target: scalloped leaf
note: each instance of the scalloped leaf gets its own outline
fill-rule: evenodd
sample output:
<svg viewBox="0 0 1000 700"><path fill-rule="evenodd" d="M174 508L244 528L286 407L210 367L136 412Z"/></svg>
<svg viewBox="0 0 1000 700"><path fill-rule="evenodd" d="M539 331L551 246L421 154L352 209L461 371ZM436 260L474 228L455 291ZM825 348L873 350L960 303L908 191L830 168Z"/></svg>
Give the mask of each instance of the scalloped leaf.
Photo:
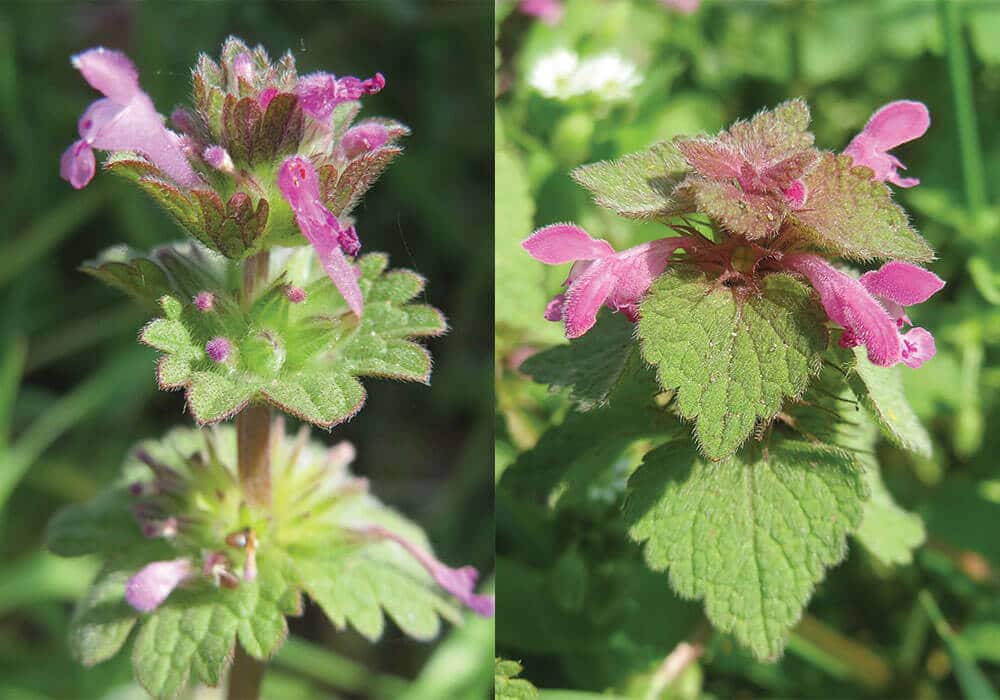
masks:
<svg viewBox="0 0 1000 700"><path fill-rule="evenodd" d="M432 366L430 355L415 339L440 335L448 329L443 315L430 305L408 303L424 290L424 278L405 269L386 272L387 256L372 253L357 260L365 308L360 323L319 266L311 249L274 250L275 272L269 285L248 309L241 304L232 266L211 253L188 246L180 249L160 248L149 257L118 257L114 263L98 263L86 268L91 274L148 302L157 294L164 316L151 321L141 330L140 341L162 352L157 368L158 383L162 389L185 389L189 408L199 423L213 423L231 416L252 401L265 401L303 420L328 428L355 415L365 400L365 391L357 378L367 376L429 383ZM217 337L226 337L234 348L225 362L215 363L205 353L206 342ZM203 289L214 293L214 307L209 311L200 311L192 298ZM284 294L290 283L305 289L306 300L294 305Z"/></svg>
<svg viewBox="0 0 1000 700"><path fill-rule="evenodd" d="M643 152L627 155L617 160L600 162L579 167L572 172L573 179L591 192L596 203L625 217L642 220L661 220L694 210L690 199L675 197L674 188L691 169L672 142L659 142Z"/></svg>
<svg viewBox="0 0 1000 700"><path fill-rule="evenodd" d="M805 178L807 197L804 208L793 213L788 219L791 229L825 252L859 261L901 259L913 262L926 262L934 259L933 251L923 238L910 226L905 211L892 200L890 190L884 183L874 180L871 168L854 166L851 156L824 153L819 163Z"/></svg>
<svg viewBox="0 0 1000 700"><path fill-rule="evenodd" d="M695 422L695 436L704 455L714 461L732 454L750 436L758 424L770 422L786 399L800 396L821 366L821 355L827 345L826 316L813 297L810 289L790 276L776 273L765 278L760 292L752 292L743 300L732 290L696 270L675 267L655 281L642 304L638 330L643 358L656 367L659 381L665 390L676 390L676 404L682 416Z"/></svg>
<svg viewBox="0 0 1000 700"><path fill-rule="evenodd" d="M347 164L340 173L335 185L321 192L324 202L336 216L347 216L360 201L362 197L377 180L392 161L402 152L402 148L394 145L386 145L362 154Z"/></svg>
<svg viewBox="0 0 1000 700"><path fill-rule="evenodd" d="M732 633L759 658L773 659L781 655L789 629L797 622L817 582L847 553L846 536L860 523L866 492L862 475L849 452L832 446L778 439L769 444L767 451L746 450L720 463L705 462L689 442L668 443L647 454L642 465L629 480L630 494L625 513L633 540L643 543L646 563L656 571L669 570L671 586L683 597L703 599L707 616L716 629Z"/></svg>

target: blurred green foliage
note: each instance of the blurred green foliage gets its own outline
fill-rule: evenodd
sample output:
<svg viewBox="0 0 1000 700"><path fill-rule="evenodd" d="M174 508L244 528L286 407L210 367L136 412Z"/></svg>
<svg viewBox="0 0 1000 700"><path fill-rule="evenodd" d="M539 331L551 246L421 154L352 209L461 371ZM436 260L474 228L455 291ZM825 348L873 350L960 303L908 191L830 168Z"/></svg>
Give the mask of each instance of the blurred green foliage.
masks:
<svg viewBox="0 0 1000 700"><path fill-rule="evenodd" d="M144 249L185 236L167 216L126 182L100 175L79 193L58 177L59 155L75 137L78 116L97 96L70 65L69 55L98 44L123 50L137 63L143 85L163 114L189 99L191 67L200 51L215 55L229 33L265 46L273 56L292 49L302 73L323 70L358 76L383 71L389 83L382 93L365 101L365 114L392 116L413 128L404 152L355 213L366 251L386 250L394 266L412 268L429 279L425 301L445 311L452 331L429 344L436 364L432 387L374 382L363 414L325 439L349 439L358 446L357 471L371 479L376 494L425 525L442 560L492 570L492 485L489 481L490 390L489 227L482 213L491 209L491 4L394 0L313 3L239 2L24 2L0 5L0 265L0 557L0 698L99 698L119 691L132 698L128 653L87 671L70 659L64 639L69 613L95 571L92 560L56 560L41 549L41 532L50 514L63 504L88 500L114 476L130 444L192 419L183 414L182 394L157 392L153 374L154 352L135 343L144 316L122 297L77 271L78 264L117 242ZM492 624L476 622L450 633L437 646L414 643L393 628L373 647L353 633L336 633L315 610L292 622L293 640L273 664L264 693L279 698L348 697L443 697L435 688L449 687L448 698L485 696L492 653Z"/></svg>
<svg viewBox="0 0 1000 700"><path fill-rule="evenodd" d="M681 15L655 0L566 0L564 18L552 27L517 12L510 0L497 8L497 444L498 655L522 663L522 676L543 690L540 697L583 698L595 693L632 698L837 697L990 698L1000 684L1000 547L995 533L1000 511L996 451L1000 445L1000 305L1000 95L1000 2L971 0L862 0L726 2L705 0L693 15ZM911 563L888 568L855 543L846 560L820 585L783 658L775 664L758 663L731 641L706 629L698 606L673 597L665 576L647 571L636 547L628 542L621 516L625 477L638 465L641 449L609 457L566 451L571 477L554 503L523 498L522 468L504 480L504 471L552 425L567 419L570 396L551 393L514 369L533 350L561 342L561 327L541 320L544 304L558 289L566 270L547 268L529 259L518 245L534 228L571 220L620 249L664 235L661 227L624 220L594 205L567 173L577 165L627 154L678 134L713 133L734 120L798 95L810 102L818 146L840 151L879 106L898 98L924 101L933 120L926 136L895 151L922 185L895 194L938 254L931 268L949 282L945 290L918 310L915 322L935 332L938 356L919 371L904 371L906 394L934 440L931 458L920 458L880 440L877 450L887 488L901 505L921 515L929 537ZM560 48L584 58L610 51L636 66L643 79L625 100L608 99L608 90L555 99L538 88L537 63ZM666 688L657 684L667 656L681 639L703 641L706 654ZM601 434L597 423L581 429L581 435Z"/></svg>

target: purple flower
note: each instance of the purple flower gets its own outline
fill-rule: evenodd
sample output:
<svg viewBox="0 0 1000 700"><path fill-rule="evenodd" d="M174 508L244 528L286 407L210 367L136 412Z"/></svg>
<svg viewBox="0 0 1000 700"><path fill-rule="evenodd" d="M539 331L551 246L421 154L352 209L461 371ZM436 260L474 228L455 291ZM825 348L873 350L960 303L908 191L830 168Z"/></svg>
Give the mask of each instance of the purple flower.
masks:
<svg viewBox="0 0 1000 700"><path fill-rule="evenodd" d="M345 134L340 143L340 148L344 158L353 159L364 153L375 149L386 143L389 137L388 129L382 124L376 121L370 121L361 123L349 129Z"/></svg>
<svg viewBox="0 0 1000 700"><path fill-rule="evenodd" d="M371 537L390 540L400 545L425 568L437 584L454 596L464 605L474 612L484 617L493 617L495 610L495 598L491 595L480 595L474 593L479 574L474 567L469 566L453 569L444 565L430 554L403 537L385 528L378 526L370 526L358 531L362 534Z"/></svg>
<svg viewBox="0 0 1000 700"><path fill-rule="evenodd" d="M199 291L193 300L195 305L200 311L207 312L212 311L214 308L215 297L213 293L207 290Z"/></svg>
<svg viewBox="0 0 1000 700"><path fill-rule="evenodd" d="M543 22L549 25L557 25L562 18L564 13L564 8L561 0L520 0L518 6L518 10L524 14L536 17Z"/></svg>
<svg viewBox="0 0 1000 700"><path fill-rule="evenodd" d="M126 584L125 595L127 601L132 607L141 612L151 612L161 605L175 588L190 578L195 572L188 558L155 562L146 566L130 578Z"/></svg>
<svg viewBox="0 0 1000 700"><path fill-rule="evenodd" d="M205 348L206 353L213 362L224 362L229 356L232 350L232 346L229 340L223 337L215 337L207 342Z"/></svg>
<svg viewBox="0 0 1000 700"><path fill-rule="evenodd" d="M309 160L300 156L294 156L287 159L281 167L278 177L279 188L294 212L299 229L314 248L324 269L346 301L350 309L360 317L363 309L363 301L360 287L354 269L346 259L345 254L355 255L361 247L353 225L345 229L336 217L324 205L320 196L318 175Z"/></svg>
<svg viewBox="0 0 1000 700"><path fill-rule="evenodd" d="M886 152L892 148L921 137L929 128L930 120L928 109L923 103L912 101L895 101L884 106L874 113L863 130L853 138L843 153L851 156L856 165L869 167L873 170L875 179L890 182L901 187L913 187L921 182L916 178L901 178L898 171L906 167L895 157Z"/></svg>
<svg viewBox="0 0 1000 700"><path fill-rule="evenodd" d="M699 8L700 0L660 0L660 4L666 8L671 9L681 14L689 15L694 13Z"/></svg>
<svg viewBox="0 0 1000 700"><path fill-rule="evenodd" d="M122 52L101 48L95 48L74 56L72 62L91 86L106 96L90 105L79 120L78 128L81 139L73 143L63 154L59 173L78 190L90 183L95 171L94 148L109 151L138 151L179 184L189 187L197 186L201 182L188 162L176 134L166 129L149 96L140 89L136 67Z"/></svg>
<svg viewBox="0 0 1000 700"><path fill-rule="evenodd" d="M307 296L305 290L300 287L292 286L288 286L285 290L286 298L291 302L296 304L304 302Z"/></svg>
<svg viewBox="0 0 1000 700"><path fill-rule="evenodd" d="M910 322L903 308L925 301L944 286L945 282L932 272L902 261L891 261L877 271L869 272L858 279L838 270L821 257L810 254L796 254L785 257L784 266L805 276L816 290L829 318L844 328L840 343L843 347L865 345L870 361L879 366L892 366L900 362L915 369L934 356L936 349L932 335L923 328L914 328L904 334L899 334L902 327Z"/></svg>
<svg viewBox="0 0 1000 700"><path fill-rule="evenodd" d="M212 168L226 174L233 174L235 171L235 166L228 151L220 146L216 145L212 145L205 148L203 152L203 158Z"/></svg>
<svg viewBox="0 0 1000 700"><path fill-rule="evenodd" d="M555 224L540 229L522 243L525 250L536 259L547 264L574 263L566 280L567 292L555 297L546 308L545 318L553 321L564 320L567 338L576 338L586 333L595 324L597 315L602 305L623 313L632 321L638 320L639 304L653 280L664 271L673 253L679 248L692 248L694 240L687 237L670 237L639 245L617 253L607 241L593 238L581 228L570 224Z"/></svg>
<svg viewBox="0 0 1000 700"><path fill-rule="evenodd" d="M328 73L316 73L300 78L295 88L302 110L317 121L324 122L329 118L336 106L342 103L359 99L363 96L377 93L385 86L385 80L381 73L377 73L371 78L364 80L349 76L338 78Z"/></svg>

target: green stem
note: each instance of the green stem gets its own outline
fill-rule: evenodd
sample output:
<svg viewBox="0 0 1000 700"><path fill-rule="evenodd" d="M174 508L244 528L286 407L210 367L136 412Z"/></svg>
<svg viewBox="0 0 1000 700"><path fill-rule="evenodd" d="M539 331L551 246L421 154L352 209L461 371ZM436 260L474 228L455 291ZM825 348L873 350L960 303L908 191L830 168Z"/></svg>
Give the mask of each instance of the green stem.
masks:
<svg viewBox="0 0 1000 700"><path fill-rule="evenodd" d="M884 690L889 684L892 678L891 666L880 656L863 645L841 634L810 615L806 614L792 632L789 639L789 650L812 663L837 679L851 679L872 690Z"/></svg>
<svg viewBox="0 0 1000 700"><path fill-rule="evenodd" d="M938 0L939 13L944 35L946 51L957 122L962 170L966 196L966 205L974 218L986 207L985 172L983 164L974 103L967 47L962 32L961 3L954 0Z"/></svg>

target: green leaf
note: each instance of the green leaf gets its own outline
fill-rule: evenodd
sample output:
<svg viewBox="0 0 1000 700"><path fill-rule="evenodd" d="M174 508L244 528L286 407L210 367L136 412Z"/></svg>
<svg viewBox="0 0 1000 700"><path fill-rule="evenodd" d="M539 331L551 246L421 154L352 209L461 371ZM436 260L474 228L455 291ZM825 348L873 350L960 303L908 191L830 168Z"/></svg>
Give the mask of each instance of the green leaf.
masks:
<svg viewBox="0 0 1000 700"><path fill-rule="evenodd" d="M211 685L218 685L232 661L237 640L250 655L264 660L275 653L287 636L286 614L301 614L301 605L293 572L287 558L273 555L260 558L258 578L252 582L243 581L233 590L202 585L173 592L164 604L143 618L133 651L132 660L137 679L148 692L158 698L176 698L191 679Z"/></svg>
<svg viewBox="0 0 1000 700"><path fill-rule="evenodd" d="M626 217L641 220L663 220L685 212L692 211L691 202L685 199L676 200L673 193L674 188L691 169L672 142L659 142L643 152L627 155L617 160L600 162L580 167L573 171L572 176L579 184L592 192L596 203Z"/></svg>
<svg viewBox="0 0 1000 700"><path fill-rule="evenodd" d="M907 401L904 393L900 366L888 368L876 366L868 360L863 347L856 347L854 351L855 361L849 376L850 386L861 402L868 410L887 437L899 446L926 457L931 456L932 448L930 437Z"/></svg>
<svg viewBox="0 0 1000 700"><path fill-rule="evenodd" d="M72 557L95 553L113 554L129 548L143 541L140 530L130 509L132 499L123 486L102 493L90 503L69 505L58 512L49 522L45 531L46 546L55 554L66 557Z"/></svg>
<svg viewBox="0 0 1000 700"><path fill-rule="evenodd" d="M104 251L97 260L84 263L81 267L82 271L95 277L109 285L118 289L139 302L147 308L156 308L158 299L173 290L164 271L160 266L145 258L139 253L125 246L117 246Z"/></svg>
<svg viewBox="0 0 1000 700"><path fill-rule="evenodd" d="M111 568L101 573L86 597L79 602L70 623L69 642L72 655L85 666L91 666L111 658L121 649L140 615L125 601L124 594L127 581L133 572Z"/></svg>
<svg viewBox="0 0 1000 700"><path fill-rule="evenodd" d="M796 623L816 584L823 578L826 568L840 562L846 551L846 535L860 523L865 490L862 476L849 452L838 448L777 438L765 450L746 450L720 463L705 462L690 444L675 441L650 452L629 481L630 496L625 511L632 539L645 543L645 561L655 570L669 569L671 584L682 597L703 599L708 618L717 629L732 633L758 657L772 659L782 654L788 630Z"/></svg>
<svg viewBox="0 0 1000 700"><path fill-rule="evenodd" d="M518 662L496 658L494 672L495 694L496 700L535 700L539 697L538 690L528 681L518 677L524 669Z"/></svg>
<svg viewBox="0 0 1000 700"><path fill-rule="evenodd" d="M158 249L149 257L122 258L110 269L105 262L89 269L96 276L149 302L157 298L166 317L153 320L143 328L139 340L163 353L157 367L158 384L164 389L185 389L189 409L199 423L213 423L229 417L251 401L265 401L305 421L329 428L355 414L364 402L365 392L357 377L368 376L429 383L431 355L413 339L441 335L447 326L442 314L428 305L408 303L423 291L424 279L409 270L386 271L387 257L373 253L357 260L365 309L359 322L320 266L311 248L271 249L273 272L269 284L249 308L240 301L238 266L198 246L182 244ZM205 344L218 336L229 340L233 349L226 361L217 363L207 358ZM192 300L202 290L214 294L214 308L203 312ZM294 305L284 295L288 285L303 287L306 300Z"/></svg>
<svg viewBox="0 0 1000 700"><path fill-rule="evenodd" d="M695 434L702 451L709 459L721 459L733 453L754 430L759 422L767 423L779 412L785 400L802 395L810 378L818 372L827 341L824 315L806 286L785 274L767 276L759 293L752 293L742 300L726 286L714 284L704 273L676 267L655 281L643 303L638 330L643 358L656 367L660 384L667 390L676 390L676 402L681 415L695 422Z"/></svg>
<svg viewBox="0 0 1000 700"><path fill-rule="evenodd" d="M862 521L854 536L880 561L886 566L911 564L914 550L924 543L925 537L923 522L920 517L903 509L897 505L882 480L877 463L872 457L863 461L859 455L859 461L864 469L865 481L871 495L864 505Z"/></svg>
<svg viewBox="0 0 1000 700"><path fill-rule="evenodd" d="M819 163L805 178L807 197L806 206L790 216L790 225L793 230L824 251L857 261L901 259L913 262L927 262L933 258L933 251L926 242L910 225L902 208L892 200L889 188L883 183L873 179L871 170L866 167L855 167L851 156L825 153Z"/></svg>
<svg viewBox="0 0 1000 700"><path fill-rule="evenodd" d="M637 352L638 345L633 335L634 327L623 315L603 313L592 330L567 344L534 355L523 362L520 369L538 382L548 384L554 389L569 388L571 398L579 410L586 411L605 405L611 393L620 382L632 356Z"/></svg>

